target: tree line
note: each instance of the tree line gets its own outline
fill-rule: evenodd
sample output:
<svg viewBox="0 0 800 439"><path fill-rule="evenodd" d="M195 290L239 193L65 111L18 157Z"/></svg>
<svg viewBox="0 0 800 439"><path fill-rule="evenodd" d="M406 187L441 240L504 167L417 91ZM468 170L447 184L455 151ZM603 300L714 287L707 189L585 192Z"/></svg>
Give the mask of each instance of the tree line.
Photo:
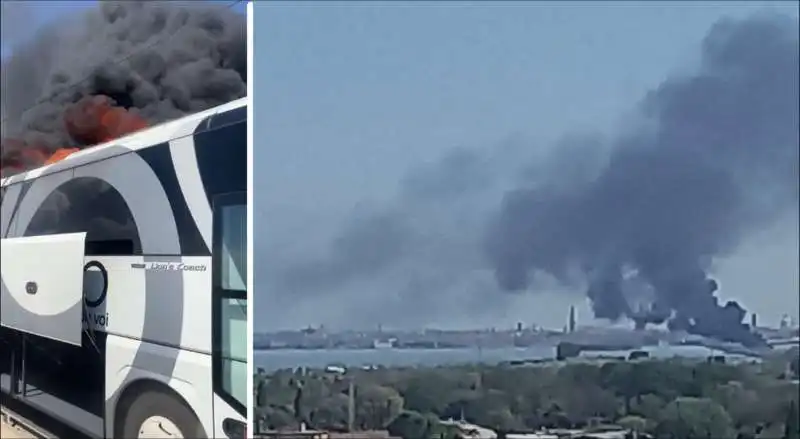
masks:
<svg viewBox="0 0 800 439"><path fill-rule="evenodd" d="M318 370L283 370L268 374L260 372L256 375L256 421L265 429L293 429L302 422L311 428L330 431L365 430L388 430L394 435L409 439L446 437L446 430L441 424L441 419L461 419L502 432L527 432L547 428L580 428L601 424L613 424L668 439L722 438L755 439L800 439L798 403L798 362L796 350L790 356L762 363L728 364L716 362L692 362L681 359L529 366L525 367L506 365L485 366L476 365L418 368L382 368L334 373Z"/></svg>

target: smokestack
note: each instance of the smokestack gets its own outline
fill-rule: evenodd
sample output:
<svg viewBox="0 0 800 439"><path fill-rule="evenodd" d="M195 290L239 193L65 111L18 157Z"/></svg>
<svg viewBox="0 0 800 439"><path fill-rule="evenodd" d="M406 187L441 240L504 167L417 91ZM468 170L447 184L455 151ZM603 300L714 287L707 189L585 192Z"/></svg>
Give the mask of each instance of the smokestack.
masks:
<svg viewBox="0 0 800 439"><path fill-rule="evenodd" d="M751 313L751 319L750 326L752 330L755 330L757 327L757 314L755 313Z"/></svg>
<svg viewBox="0 0 800 439"><path fill-rule="evenodd" d="M570 306L569 316L568 327L568 332L570 333L574 333L576 329L576 311L574 306Z"/></svg>

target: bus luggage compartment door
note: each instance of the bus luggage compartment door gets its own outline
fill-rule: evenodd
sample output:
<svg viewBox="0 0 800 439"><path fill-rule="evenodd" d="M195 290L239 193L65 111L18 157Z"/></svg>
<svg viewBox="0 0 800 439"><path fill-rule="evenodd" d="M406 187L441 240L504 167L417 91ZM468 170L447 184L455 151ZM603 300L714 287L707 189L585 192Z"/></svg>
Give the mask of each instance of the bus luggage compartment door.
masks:
<svg viewBox="0 0 800 439"><path fill-rule="evenodd" d="M1 257L0 324L5 327L74 345L80 346L82 341L83 296L85 240L86 233L72 233L2 239Z"/></svg>

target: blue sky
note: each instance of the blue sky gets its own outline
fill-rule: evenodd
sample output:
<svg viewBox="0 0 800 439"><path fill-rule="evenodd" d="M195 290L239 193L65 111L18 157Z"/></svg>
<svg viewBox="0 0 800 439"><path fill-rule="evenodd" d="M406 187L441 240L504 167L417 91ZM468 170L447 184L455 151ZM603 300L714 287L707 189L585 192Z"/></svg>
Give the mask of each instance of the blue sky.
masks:
<svg viewBox="0 0 800 439"><path fill-rule="evenodd" d="M14 28L14 34L11 38L23 40L33 35L38 28L52 22L65 14L72 14L93 6L95 2L89 1L16 1L14 2L3 2L4 17L2 17L2 25ZM7 56L11 50L9 38L4 38L1 45L3 57ZM8 37L7 30L2 33L4 37ZM13 12L9 13L6 8L13 9Z"/></svg>
<svg viewBox="0 0 800 439"><path fill-rule="evenodd" d="M366 204L392 204L400 181L410 168L436 159L455 146L488 148L513 138L542 149L564 135L578 131L615 132L647 91L653 89L670 74L692 66L705 33L721 17L740 17L770 9L797 16L796 4L788 2L676 2L558 3L419 3L255 2L255 211L257 227L255 245L257 329L323 323L334 325L353 319L360 300L376 300L377 291L361 295L333 292L305 302L300 297L279 303L269 281L285 259L323 251L343 219ZM717 269L729 297L735 297L760 314L764 322L775 323L785 311L798 315L797 224L792 220L754 238ZM568 305L577 302L586 316L585 300L562 294L517 298L503 310L475 316L455 309L449 313L456 325L507 324L521 319L558 327L563 323Z"/></svg>
<svg viewBox="0 0 800 439"><path fill-rule="evenodd" d="M33 35L37 29L67 15L76 13L95 6L96 2L91 0L79 1L45 0L25 1L3 1L4 13L6 7L14 8L14 13L3 18L2 25L16 28L16 23L22 23L17 32L23 39ZM3 41L0 47L3 59L10 52L9 41ZM245 12L245 1L234 6L234 10ZM226 4L231 2L219 0L207 0L213 3Z"/></svg>

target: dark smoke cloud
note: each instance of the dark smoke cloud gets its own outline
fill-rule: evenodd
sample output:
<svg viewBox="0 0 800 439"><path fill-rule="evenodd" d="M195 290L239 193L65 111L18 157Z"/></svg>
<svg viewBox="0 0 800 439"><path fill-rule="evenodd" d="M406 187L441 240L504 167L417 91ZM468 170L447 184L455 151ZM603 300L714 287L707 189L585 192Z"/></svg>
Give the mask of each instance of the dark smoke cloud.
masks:
<svg viewBox="0 0 800 439"><path fill-rule="evenodd" d="M321 292L328 289L339 287L354 279L375 274L392 265L402 256L412 232L402 215L392 212L378 211L353 218L333 241L328 257L323 258L290 266L282 275L283 286L294 293L302 293L315 290Z"/></svg>
<svg viewBox="0 0 800 439"><path fill-rule="evenodd" d="M401 264L405 258L418 256L424 228L430 228L436 205L447 204L482 188L474 182L491 180L477 152L464 148L459 148L452 151L437 162L413 169L402 182L399 195L395 205L363 208L353 213L331 242L327 254L314 260L292 263L278 275L282 288L292 293L318 292L322 293L346 285L350 282L379 275Z"/></svg>
<svg viewBox="0 0 800 439"><path fill-rule="evenodd" d="M493 183L492 171L487 166L486 160L476 151L465 148L456 148L444 156L438 161L432 164L414 169L406 175L401 184L401 195L408 200L415 200L423 202L435 202L453 198L476 191Z"/></svg>
<svg viewBox="0 0 800 439"><path fill-rule="evenodd" d="M414 169L401 181L399 195L388 207L353 216L320 257L277 260L287 249L272 245L265 264L271 297L283 297L288 307L307 300L313 309L327 296L324 315L340 311L348 325L370 322L406 326L440 322L443 305L454 314L468 314L470 321L504 308L513 297L497 290L553 291L551 278L573 288L585 288L597 317L612 320L630 318L640 325L669 322L670 327L750 344L760 343L741 322L744 310L734 302L720 307L714 295L718 286L707 275L714 259L728 255L751 233L798 206L798 29L796 19L761 16L739 22L724 21L713 27L702 45L702 62L694 74L668 80L643 98L636 120L615 140L571 133L542 158L542 151L517 142L486 150L454 149L436 162Z"/></svg>
<svg viewBox="0 0 800 439"><path fill-rule="evenodd" d="M270 305L274 310L280 300L294 310L310 307L322 322L335 326L344 322L349 327L372 327L376 324L397 327L417 327L441 322L440 310L445 306L468 314L485 316L494 310L502 314L502 300L494 300L496 306L487 306L485 299L488 292L496 291L491 271L486 266L480 254L480 237L486 225L487 207L499 198L505 186L499 187L511 167L508 162L519 163L519 144L509 140L489 151L460 147L451 150L438 160L411 169L401 181L396 198L386 205L364 205L356 207L320 254L308 258L306 248L295 257L289 255L299 239L294 235L284 243L273 243L259 260L271 299ZM312 309L325 309L324 316ZM327 299L333 300L332 304L320 305ZM311 223L306 228L319 228ZM263 279L257 274L257 283ZM281 317L280 312L271 321Z"/></svg>
<svg viewBox="0 0 800 439"><path fill-rule="evenodd" d="M63 18L21 42L16 37L11 56L2 63L2 136L22 139L29 144L42 144L53 149L64 146L81 146L66 133L62 118L66 109L86 96L102 94L110 97L120 105L139 114L151 123L157 123L212 107L243 96L246 92L246 17L219 5L202 2L167 2L121 1L105 2L74 17ZM23 30L8 29L4 24L3 30L19 35ZM54 95L53 99L39 105L34 104ZM130 58L119 63L111 63L131 54ZM71 84L89 78L76 87ZM8 2L3 2L4 14Z"/></svg>
<svg viewBox="0 0 800 439"><path fill-rule="evenodd" d="M504 204L486 240L486 249L500 285L509 290L525 290L535 273L549 273L568 283L576 278L590 279L588 293L597 316L614 320L626 316L659 324L673 316L671 326L732 341L757 343L742 322L743 310L734 302L721 307L714 295L717 285L706 276L712 261L733 251L744 238L798 205L798 28L796 20L760 15L742 22L723 21L714 26L702 45L702 64L695 75L670 79L648 95L640 107L649 123L613 143L609 160L594 179L567 181L554 172L544 184L519 187L505 195ZM653 301L636 309L631 305L640 291L624 287L632 278L653 288ZM570 161L557 157L558 164Z"/></svg>

